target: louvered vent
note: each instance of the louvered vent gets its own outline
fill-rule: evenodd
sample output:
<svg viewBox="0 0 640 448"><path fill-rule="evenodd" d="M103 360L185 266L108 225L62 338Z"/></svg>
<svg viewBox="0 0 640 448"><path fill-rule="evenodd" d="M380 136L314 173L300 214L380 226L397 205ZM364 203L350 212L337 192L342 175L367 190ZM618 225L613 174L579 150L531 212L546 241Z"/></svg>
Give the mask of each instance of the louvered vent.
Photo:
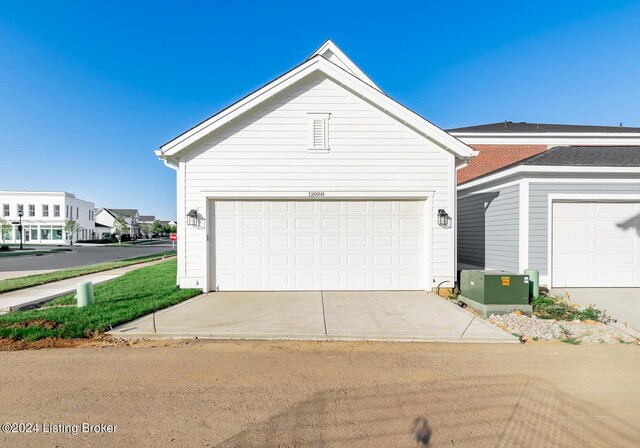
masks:
<svg viewBox="0 0 640 448"><path fill-rule="evenodd" d="M324 120L320 119L313 119L313 148L325 148L324 135Z"/></svg>
<svg viewBox="0 0 640 448"><path fill-rule="evenodd" d="M328 136L328 122L330 113L308 113L309 121L309 149L314 150L323 150L325 151L329 149Z"/></svg>

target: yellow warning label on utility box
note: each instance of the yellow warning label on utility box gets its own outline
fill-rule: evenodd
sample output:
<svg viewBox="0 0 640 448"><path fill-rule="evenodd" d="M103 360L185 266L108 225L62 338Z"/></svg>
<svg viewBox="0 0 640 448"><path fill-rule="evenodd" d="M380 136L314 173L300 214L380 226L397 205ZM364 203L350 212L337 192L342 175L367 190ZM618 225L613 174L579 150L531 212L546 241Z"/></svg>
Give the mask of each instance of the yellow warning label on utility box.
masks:
<svg viewBox="0 0 640 448"><path fill-rule="evenodd" d="M501 280L502 286L510 286L510 277L508 276L504 276L500 278L502 279Z"/></svg>

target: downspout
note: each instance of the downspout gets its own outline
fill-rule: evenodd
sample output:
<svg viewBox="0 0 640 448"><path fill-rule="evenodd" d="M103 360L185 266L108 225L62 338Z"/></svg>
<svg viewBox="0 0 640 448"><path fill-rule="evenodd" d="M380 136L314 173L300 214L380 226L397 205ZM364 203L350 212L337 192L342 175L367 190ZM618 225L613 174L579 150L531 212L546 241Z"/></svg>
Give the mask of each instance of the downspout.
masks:
<svg viewBox="0 0 640 448"><path fill-rule="evenodd" d="M164 165L176 171L178 170L178 163L175 161L168 158L165 158L161 151L162 150L157 150L153 152L155 153L155 154L162 161Z"/></svg>

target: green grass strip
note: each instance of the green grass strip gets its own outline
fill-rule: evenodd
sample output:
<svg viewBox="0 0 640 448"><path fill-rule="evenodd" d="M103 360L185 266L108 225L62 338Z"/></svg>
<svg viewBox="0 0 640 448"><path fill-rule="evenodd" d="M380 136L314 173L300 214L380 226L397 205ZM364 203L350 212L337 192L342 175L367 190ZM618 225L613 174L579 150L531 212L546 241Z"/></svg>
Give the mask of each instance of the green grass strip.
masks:
<svg viewBox="0 0 640 448"><path fill-rule="evenodd" d="M93 305L84 308L56 306L51 305L75 305L74 294L65 295L49 303L50 306L28 311L19 311L0 316L0 337L22 340L29 342L49 337L70 338L90 337L114 327L153 312L179 303L200 294L200 289L176 289L177 261L174 259L132 271L118 278L95 286L94 291L95 301Z"/></svg>
<svg viewBox="0 0 640 448"><path fill-rule="evenodd" d="M76 277L110 270L135 264L139 262L144 262L157 260L169 256L175 255L176 251L168 251L166 252L127 259L68 269L5 280L0 281L0 293L12 291L40 285Z"/></svg>
<svg viewBox="0 0 640 448"><path fill-rule="evenodd" d="M18 252L14 252L0 251L0 257L7 257L28 256L32 256L50 253L54 251L45 250L47 251L32 251Z"/></svg>

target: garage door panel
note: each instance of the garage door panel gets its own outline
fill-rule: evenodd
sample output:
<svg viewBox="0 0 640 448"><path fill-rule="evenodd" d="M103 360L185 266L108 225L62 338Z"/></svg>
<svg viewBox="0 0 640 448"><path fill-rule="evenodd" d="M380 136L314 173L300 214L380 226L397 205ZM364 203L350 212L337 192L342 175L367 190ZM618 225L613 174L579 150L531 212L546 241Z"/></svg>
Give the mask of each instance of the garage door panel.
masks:
<svg viewBox="0 0 640 448"><path fill-rule="evenodd" d="M554 287L640 287L640 234L630 225L625 229L623 224L631 220L640 213L640 204L636 202L554 202L552 221L552 279Z"/></svg>
<svg viewBox="0 0 640 448"><path fill-rule="evenodd" d="M220 201L212 203L211 221L214 227L212 242L213 257L212 278L219 290L307 290L332 289L424 289L427 283L426 279L424 201L276 201Z"/></svg>

